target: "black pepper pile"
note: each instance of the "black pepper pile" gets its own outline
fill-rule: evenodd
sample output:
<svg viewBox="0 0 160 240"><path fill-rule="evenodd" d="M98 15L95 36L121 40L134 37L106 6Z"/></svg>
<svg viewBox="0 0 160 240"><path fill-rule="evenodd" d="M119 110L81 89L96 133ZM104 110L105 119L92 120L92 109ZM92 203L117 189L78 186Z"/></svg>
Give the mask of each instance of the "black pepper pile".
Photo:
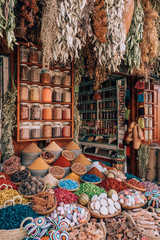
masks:
<svg viewBox="0 0 160 240"><path fill-rule="evenodd" d="M13 174L12 175L10 179L11 181L17 183L22 182L22 181L27 179L29 175L29 172L26 170L21 170L23 171L18 171Z"/></svg>

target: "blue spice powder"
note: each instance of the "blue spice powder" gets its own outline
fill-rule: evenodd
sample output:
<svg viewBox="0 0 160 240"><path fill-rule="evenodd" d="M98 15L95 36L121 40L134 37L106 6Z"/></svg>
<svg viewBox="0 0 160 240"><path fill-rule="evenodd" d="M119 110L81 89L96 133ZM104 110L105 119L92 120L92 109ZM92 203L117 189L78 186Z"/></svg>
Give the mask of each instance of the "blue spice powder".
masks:
<svg viewBox="0 0 160 240"><path fill-rule="evenodd" d="M100 178L95 175L90 174L86 174L84 175L80 178L84 181L91 182L97 182L101 181L101 178Z"/></svg>
<svg viewBox="0 0 160 240"><path fill-rule="evenodd" d="M30 207L25 205L17 204L18 205L11 206L5 207L7 208L0 209L0 229L3 230L8 230L20 228L20 225L23 220L28 217L32 217L33 219L39 216L41 216L40 215L34 212ZM24 225L24 226L28 223L31 221L26 221Z"/></svg>
<svg viewBox="0 0 160 240"><path fill-rule="evenodd" d="M68 190L73 190L77 188L79 186L77 182L73 180L68 179L66 180L62 180L59 182L59 186Z"/></svg>

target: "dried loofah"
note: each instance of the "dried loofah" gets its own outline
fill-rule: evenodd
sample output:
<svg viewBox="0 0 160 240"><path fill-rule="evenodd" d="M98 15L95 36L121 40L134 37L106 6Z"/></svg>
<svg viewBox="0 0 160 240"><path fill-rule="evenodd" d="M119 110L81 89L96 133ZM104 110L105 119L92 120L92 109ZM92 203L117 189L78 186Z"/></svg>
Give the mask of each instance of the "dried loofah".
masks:
<svg viewBox="0 0 160 240"><path fill-rule="evenodd" d="M93 23L92 26L94 30L95 35L101 43L105 43L106 41L107 24L106 13L106 12L103 8L105 5L105 1L103 0L96 0L94 6L95 6L94 8L94 12L92 16Z"/></svg>
<svg viewBox="0 0 160 240"><path fill-rule="evenodd" d="M140 43L141 55L141 72L139 72L143 75L148 75L149 73L149 69L150 65L152 65L154 59L157 55L158 45L158 38L155 22L158 16L158 12L153 9L151 4L150 0L143 0L144 18L144 23L143 40L141 44Z"/></svg>

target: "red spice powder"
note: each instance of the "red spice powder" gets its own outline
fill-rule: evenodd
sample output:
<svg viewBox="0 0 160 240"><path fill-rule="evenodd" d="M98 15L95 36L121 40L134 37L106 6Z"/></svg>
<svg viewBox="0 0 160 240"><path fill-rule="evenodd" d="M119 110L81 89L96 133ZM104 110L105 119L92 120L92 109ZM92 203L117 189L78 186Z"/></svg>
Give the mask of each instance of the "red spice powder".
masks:
<svg viewBox="0 0 160 240"><path fill-rule="evenodd" d="M117 191L117 193L118 193L128 188L125 184L113 178L107 178L101 182L101 183L97 186L102 187L106 190L105 191L111 190L109 189L113 189Z"/></svg>
<svg viewBox="0 0 160 240"><path fill-rule="evenodd" d="M102 178L100 179L105 179L105 177L103 173L99 171L100 170L95 167L94 167L90 169L91 170L87 172L87 174L96 175L96 176Z"/></svg>
<svg viewBox="0 0 160 240"><path fill-rule="evenodd" d="M72 166L71 165L70 161L69 161L63 156L62 156L58 157L58 159L54 162L53 162L52 166L68 167Z"/></svg>

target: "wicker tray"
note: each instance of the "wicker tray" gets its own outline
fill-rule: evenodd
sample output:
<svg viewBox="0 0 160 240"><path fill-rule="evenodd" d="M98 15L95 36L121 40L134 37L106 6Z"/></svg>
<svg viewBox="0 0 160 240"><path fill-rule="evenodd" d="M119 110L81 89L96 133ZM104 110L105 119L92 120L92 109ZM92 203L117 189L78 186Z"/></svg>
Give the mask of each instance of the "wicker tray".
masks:
<svg viewBox="0 0 160 240"><path fill-rule="evenodd" d="M49 168L49 173L53 176L58 179L58 180L63 178L65 174L65 172L64 168L63 168L59 166L53 166ZM52 171L53 168L58 168L62 170L63 170L63 174L59 175L53 174Z"/></svg>
<svg viewBox="0 0 160 240"><path fill-rule="evenodd" d="M120 214L121 213L121 209L116 212L115 214L109 215L105 215L97 214L94 212L92 210L90 206L91 201L90 203L89 201L87 208L88 207L89 210L92 217L99 219L111 218Z"/></svg>
<svg viewBox="0 0 160 240"><path fill-rule="evenodd" d="M63 156L69 161L73 161L75 159L75 155L72 151L68 150L63 150L62 152L62 156ZM67 158L65 155L65 153L66 153L69 152L73 155L72 159Z"/></svg>
<svg viewBox="0 0 160 240"><path fill-rule="evenodd" d="M80 178L82 182L87 183L91 183L95 185L97 185L101 183L102 182L102 178L99 182L93 182L85 181L81 178Z"/></svg>
<svg viewBox="0 0 160 240"><path fill-rule="evenodd" d="M72 172L73 172L79 176L82 176L87 173L87 167L84 165L80 163L74 163L71 167ZM83 165L84 170L85 169L83 173L80 173L78 172L74 169L75 168L73 167L77 165L81 165L79 166Z"/></svg>
<svg viewBox="0 0 160 240"><path fill-rule="evenodd" d="M146 192L146 189L142 189L135 186L129 183L126 183L124 180L123 182L124 184L131 189L134 189L142 192Z"/></svg>
<svg viewBox="0 0 160 240"><path fill-rule="evenodd" d="M18 192L25 198L31 199L32 197L37 195L39 193L32 195L23 195L20 191L18 187ZM44 192L46 187L46 184L44 182L44 187L42 191L40 192Z"/></svg>
<svg viewBox="0 0 160 240"><path fill-rule="evenodd" d="M138 205L128 206L124 204L119 201L120 204L123 209L130 210L142 207L147 204L147 200L143 203ZM122 191L118 193L118 196L124 192Z"/></svg>
<svg viewBox="0 0 160 240"><path fill-rule="evenodd" d="M67 190L73 192L77 190L78 190L79 186L79 183L77 182L78 183L78 187L75 189L71 190L64 188L60 187L59 183L62 181L63 181L63 179L58 182L58 186L59 188ZM67 180L66 178L65 180Z"/></svg>
<svg viewBox="0 0 160 240"><path fill-rule="evenodd" d="M17 183L12 181L12 183L18 186L22 183L21 182L17 182ZM29 170L25 169L25 172L26 170L29 174L28 177L32 175L31 174ZM24 180L23 179L23 181L24 181Z"/></svg>
<svg viewBox="0 0 160 240"><path fill-rule="evenodd" d="M160 237L155 237L149 236L145 234L137 227L136 223L132 217L127 213L125 211L125 216L132 222L134 226L141 235L142 233L142 236L145 236L151 240L160 240ZM148 207L147 210L151 209L153 211L151 212L155 212L153 208L152 207Z"/></svg>
<svg viewBox="0 0 160 240"><path fill-rule="evenodd" d="M57 206L57 201L55 198L55 203L54 207L53 207L50 209L46 211L37 211L33 210L36 212L40 214L41 215L45 215L49 214L54 211Z"/></svg>

